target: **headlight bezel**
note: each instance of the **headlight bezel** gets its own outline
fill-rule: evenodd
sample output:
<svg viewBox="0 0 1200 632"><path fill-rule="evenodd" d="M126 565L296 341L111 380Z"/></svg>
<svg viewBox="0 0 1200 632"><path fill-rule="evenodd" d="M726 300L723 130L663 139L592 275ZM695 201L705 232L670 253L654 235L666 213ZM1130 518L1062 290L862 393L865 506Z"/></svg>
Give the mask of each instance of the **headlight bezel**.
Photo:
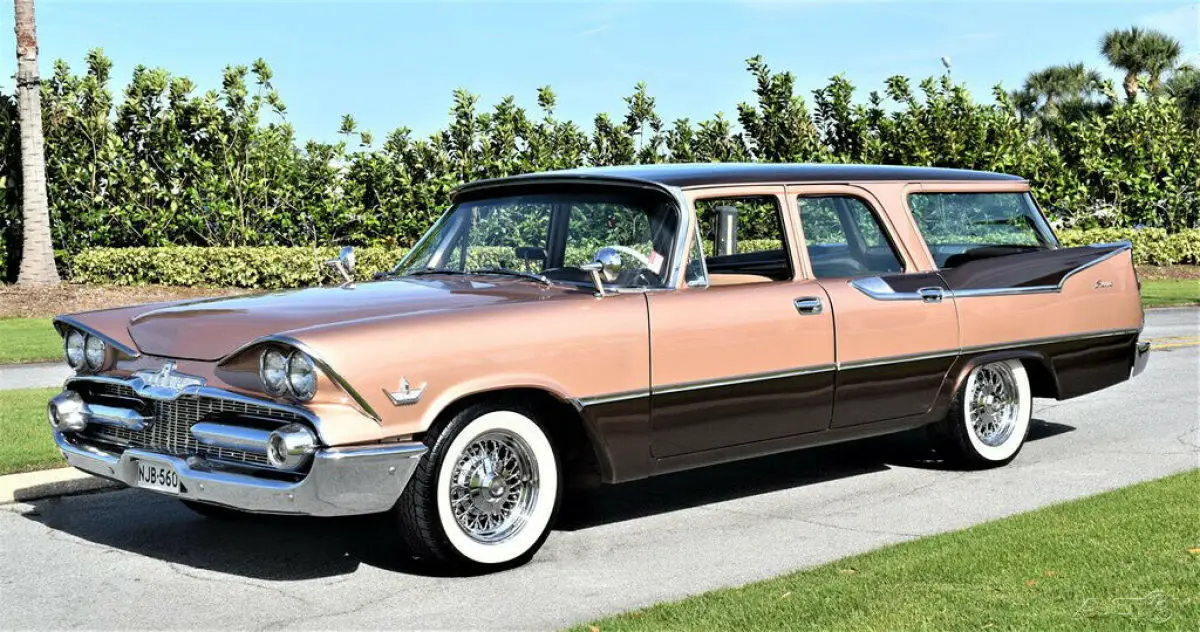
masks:
<svg viewBox="0 0 1200 632"><path fill-rule="evenodd" d="M300 402L307 402L314 398L319 388L320 379L316 362L309 354L299 349L271 345L264 348L259 354L259 380L265 393L274 398L287 398ZM273 382L267 378L269 359L282 361L282 379L278 382ZM300 368L308 375L306 384L303 378L294 377L294 368Z"/></svg>

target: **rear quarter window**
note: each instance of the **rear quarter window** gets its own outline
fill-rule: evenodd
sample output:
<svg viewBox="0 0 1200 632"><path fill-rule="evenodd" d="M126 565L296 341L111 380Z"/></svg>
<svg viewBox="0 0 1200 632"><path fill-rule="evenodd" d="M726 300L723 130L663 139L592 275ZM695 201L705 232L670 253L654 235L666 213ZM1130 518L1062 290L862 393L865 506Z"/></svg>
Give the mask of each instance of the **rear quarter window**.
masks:
<svg viewBox="0 0 1200 632"><path fill-rule="evenodd" d="M1028 193L1012 192L971 192L967 193L914 193L909 195L908 202L919 229L937 264L942 268L956 267L971 260L1057 247L1057 242L1049 226Z"/></svg>

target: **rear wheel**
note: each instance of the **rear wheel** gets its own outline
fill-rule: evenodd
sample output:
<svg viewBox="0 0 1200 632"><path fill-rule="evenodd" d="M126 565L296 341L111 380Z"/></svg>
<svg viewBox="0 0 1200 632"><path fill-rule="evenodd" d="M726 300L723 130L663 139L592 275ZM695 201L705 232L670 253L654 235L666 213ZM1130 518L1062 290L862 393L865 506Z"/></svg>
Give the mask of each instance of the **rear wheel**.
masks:
<svg viewBox="0 0 1200 632"><path fill-rule="evenodd" d="M544 542L559 504L561 476L558 459L551 441L532 413L518 404L485 403L469 406L454 416L427 444L431 447L416 469L394 511L394 523L412 554L429 561L487 568L512 566L527 562Z"/></svg>
<svg viewBox="0 0 1200 632"><path fill-rule="evenodd" d="M1021 449L1028 433L1032 410L1032 396L1027 372L1020 360L1004 360L974 367L956 396L949 414L938 429L940 448L949 459L969 466L984 467L1003 465L1011 461Z"/></svg>

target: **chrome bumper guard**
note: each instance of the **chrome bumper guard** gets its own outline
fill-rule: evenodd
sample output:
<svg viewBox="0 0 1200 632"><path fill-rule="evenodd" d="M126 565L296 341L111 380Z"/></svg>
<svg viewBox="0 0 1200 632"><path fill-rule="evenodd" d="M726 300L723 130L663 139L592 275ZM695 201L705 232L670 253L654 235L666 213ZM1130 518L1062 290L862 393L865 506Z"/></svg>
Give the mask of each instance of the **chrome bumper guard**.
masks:
<svg viewBox="0 0 1200 632"><path fill-rule="evenodd" d="M1147 364L1151 348L1149 341L1142 341L1140 340L1135 343L1134 355L1130 377L1136 376L1143 372Z"/></svg>
<svg viewBox="0 0 1200 632"><path fill-rule="evenodd" d="M180 483L179 498L220 505L257 513L334 516L377 513L389 510L399 498L426 448L421 442L410 442L358 447L335 447L319 449L314 455L309 473L297 482L282 481L209 467L203 459L187 459L131 448L118 454L73 441L70 436L55 430L54 439L67 462L80 470L132 486L137 486L139 460L171 466L178 475Z"/></svg>

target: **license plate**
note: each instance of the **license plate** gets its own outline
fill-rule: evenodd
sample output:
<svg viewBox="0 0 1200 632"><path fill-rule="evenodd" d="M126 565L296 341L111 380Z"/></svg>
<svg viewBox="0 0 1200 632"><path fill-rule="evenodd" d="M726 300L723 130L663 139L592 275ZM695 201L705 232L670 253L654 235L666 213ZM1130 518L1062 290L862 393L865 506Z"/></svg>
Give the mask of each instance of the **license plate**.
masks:
<svg viewBox="0 0 1200 632"><path fill-rule="evenodd" d="M138 474L137 483L138 487L174 494L180 493L180 485L178 476L174 469L168 465L138 460L137 465Z"/></svg>

